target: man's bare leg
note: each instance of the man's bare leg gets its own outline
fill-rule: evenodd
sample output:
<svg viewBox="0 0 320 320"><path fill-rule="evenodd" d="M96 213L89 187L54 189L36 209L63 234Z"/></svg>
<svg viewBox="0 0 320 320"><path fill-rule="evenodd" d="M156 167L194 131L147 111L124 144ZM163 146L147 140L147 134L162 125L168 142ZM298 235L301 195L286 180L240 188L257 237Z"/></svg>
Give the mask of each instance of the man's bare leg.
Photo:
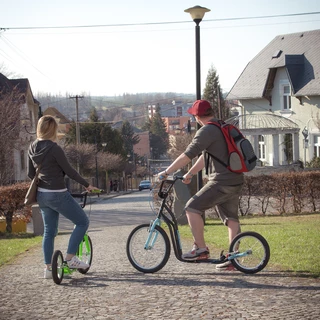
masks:
<svg viewBox="0 0 320 320"><path fill-rule="evenodd" d="M237 221L232 220L228 220L227 224L228 228L229 236L229 243L230 245L232 241L235 236L241 231L239 222Z"/></svg>
<svg viewBox="0 0 320 320"><path fill-rule="evenodd" d="M187 211L186 210L187 219L193 235L194 241L200 249L201 248L205 248L206 246L204 238L204 222L202 217L200 214Z"/></svg>

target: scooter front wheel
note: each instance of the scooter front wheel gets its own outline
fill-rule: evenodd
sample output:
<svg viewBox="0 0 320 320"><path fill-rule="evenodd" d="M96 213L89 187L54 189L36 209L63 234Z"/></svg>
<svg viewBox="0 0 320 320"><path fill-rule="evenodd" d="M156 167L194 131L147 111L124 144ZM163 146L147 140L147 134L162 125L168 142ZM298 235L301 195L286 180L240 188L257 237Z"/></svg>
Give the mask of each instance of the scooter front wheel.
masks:
<svg viewBox="0 0 320 320"><path fill-rule="evenodd" d="M136 227L130 234L127 240L126 248L127 256L130 262L134 268L141 272L146 273L153 273L158 271L163 268L166 264L169 258L171 249L169 240L168 236L164 230L160 226L156 226L152 232L149 224L144 224ZM148 237L149 239L148 244L147 241Z"/></svg>
<svg viewBox="0 0 320 320"><path fill-rule="evenodd" d="M53 255L52 258L52 276L53 280L56 284L60 284L63 278L64 274L64 261L62 253L60 250L56 250Z"/></svg>

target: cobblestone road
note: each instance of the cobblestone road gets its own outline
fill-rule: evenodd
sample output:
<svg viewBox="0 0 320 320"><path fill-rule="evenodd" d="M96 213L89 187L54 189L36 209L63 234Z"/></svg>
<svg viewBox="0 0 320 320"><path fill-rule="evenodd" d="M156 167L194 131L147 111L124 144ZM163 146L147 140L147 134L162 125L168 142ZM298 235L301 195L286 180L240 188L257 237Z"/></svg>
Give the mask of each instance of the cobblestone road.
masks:
<svg viewBox="0 0 320 320"><path fill-rule="evenodd" d="M41 247L34 248L19 256L15 261L0 268L0 319L10 320L47 319L77 319L81 320L122 319L230 319L238 320L267 319L295 320L300 319L320 319L320 280L300 277L267 269L256 275L245 275L239 272L218 272L211 264L186 264L177 261L172 254L167 265L156 274L142 274L135 270L128 261L125 251L126 238L134 226L120 226L102 227L90 231L94 249L93 265L87 275L75 273L69 278L65 277L59 286L51 280L42 279L43 269ZM65 248L70 234L66 233L56 237L56 248Z"/></svg>

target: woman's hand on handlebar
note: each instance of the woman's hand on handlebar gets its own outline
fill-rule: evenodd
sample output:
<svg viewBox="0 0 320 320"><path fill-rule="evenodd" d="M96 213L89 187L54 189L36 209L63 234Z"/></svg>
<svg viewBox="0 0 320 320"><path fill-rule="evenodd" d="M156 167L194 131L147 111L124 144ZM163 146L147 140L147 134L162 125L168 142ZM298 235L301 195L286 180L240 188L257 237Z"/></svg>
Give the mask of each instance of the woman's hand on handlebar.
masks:
<svg viewBox="0 0 320 320"><path fill-rule="evenodd" d="M89 192L94 191L100 191L101 189L95 187L91 185L90 185L85 189Z"/></svg>

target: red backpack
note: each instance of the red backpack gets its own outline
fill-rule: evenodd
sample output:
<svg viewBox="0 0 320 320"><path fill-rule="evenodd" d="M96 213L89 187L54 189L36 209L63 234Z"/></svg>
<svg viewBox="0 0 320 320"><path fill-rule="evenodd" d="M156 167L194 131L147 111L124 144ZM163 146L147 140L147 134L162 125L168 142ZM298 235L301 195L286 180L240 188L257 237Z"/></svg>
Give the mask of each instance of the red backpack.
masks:
<svg viewBox="0 0 320 320"><path fill-rule="evenodd" d="M211 154L207 152L208 155L206 163L206 174L208 174L209 160L209 155L232 172L239 173L247 172L253 170L256 165L256 161L257 159L250 141L245 138L238 128L233 125L228 124L221 120L217 122L208 122L208 124L216 126L220 128L222 132L226 142L228 149L228 159L227 163L224 162Z"/></svg>

